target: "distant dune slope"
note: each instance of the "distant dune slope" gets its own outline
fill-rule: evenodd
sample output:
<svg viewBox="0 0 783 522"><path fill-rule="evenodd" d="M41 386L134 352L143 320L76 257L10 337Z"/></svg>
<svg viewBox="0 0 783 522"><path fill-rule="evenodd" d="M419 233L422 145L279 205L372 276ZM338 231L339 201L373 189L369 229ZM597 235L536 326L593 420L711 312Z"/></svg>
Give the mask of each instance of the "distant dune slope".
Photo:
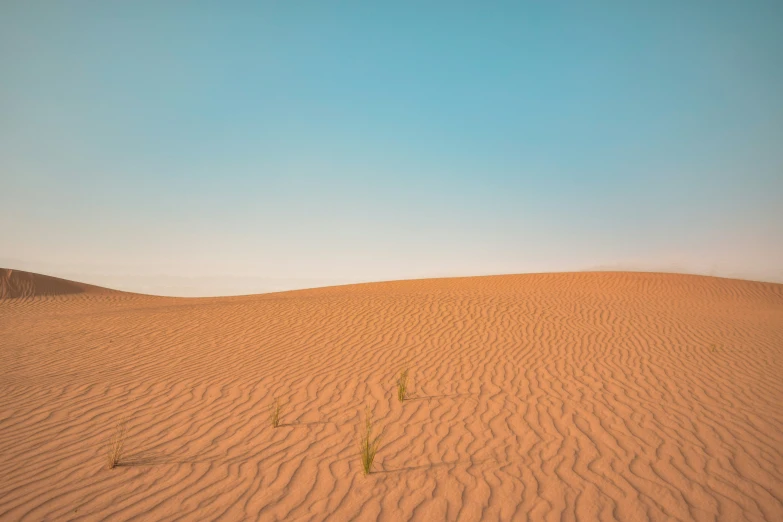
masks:
<svg viewBox="0 0 783 522"><path fill-rule="evenodd" d="M32 275L32 291L5 282L12 295L60 295L52 299L0 299L0 520L315 520L770 521L783 521L783 285L675 274L601 272L519 275L374 283L230 298L183 299L100 292L88 286ZM373 474L363 477L357 443L365 406L370 406L384 435ZM129 419L125 458L115 470L105 469L106 442L122 418ZM411 399L400 405L394 391L396 375L406 365L411 370ZM276 396L284 405L281 427L269 426L268 408Z"/></svg>
<svg viewBox="0 0 783 522"><path fill-rule="evenodd" d="M114 291L99 287L49 276L10 269L0 268L0 299L27 298L86 293L109 293Z"/></svg>

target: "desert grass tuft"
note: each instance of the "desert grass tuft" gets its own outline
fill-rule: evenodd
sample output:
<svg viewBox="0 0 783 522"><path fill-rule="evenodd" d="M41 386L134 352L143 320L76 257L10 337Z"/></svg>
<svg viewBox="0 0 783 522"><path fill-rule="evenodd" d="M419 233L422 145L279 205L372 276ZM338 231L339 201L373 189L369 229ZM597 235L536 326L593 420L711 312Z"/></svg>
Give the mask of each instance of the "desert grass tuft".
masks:
<svg viewBox="0 0 783 522"><path fill-rule="evenodd" d="M107 452L107 461L109 470L119 466L122 460L127 430L127 420L124 420L117 423L114 433L109 441Z"/></svg>
<svg viewBox="0 0 783 522"><path fill-rule="evenodd" d="M283 405L279 398L275 397L274 401L270 406L269 412L270 418L270 422L273 428L276 428L280 426L280 421L283 409Z"/></svg>
<svg viewBox="0 0 783 522"><path fill-rule="evenodd" d="M407 399L408 393L409 376L409 372L408 368L404 368L406 369L401 370L400 374L397 380L397 395L398 401L402 403Z"/></svg>
<svg viewBox="0 0 783 522"><path fill-rule="evenodd" d="M380 445L382 433L373 437L373 430L374 426L372 413L368 406L365 412L365 425L364 430L361 436L360 444L361 456L363 471L365 476L372 472L373 463Z"/></svg>

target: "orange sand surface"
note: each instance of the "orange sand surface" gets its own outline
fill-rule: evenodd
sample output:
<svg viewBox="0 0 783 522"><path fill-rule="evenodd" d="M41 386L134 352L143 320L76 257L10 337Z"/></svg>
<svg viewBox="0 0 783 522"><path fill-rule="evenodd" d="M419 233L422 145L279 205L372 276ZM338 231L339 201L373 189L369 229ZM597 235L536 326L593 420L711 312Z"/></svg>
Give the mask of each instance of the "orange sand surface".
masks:
<svg viewBox="0 0 783 522"><path fill-rule="evenodd" d="M624 520L783 521L783 285L686 275L643 273L561 273L423 280L365 284L251 296L195 299L156 297L117 292L24 272L0 270L0 519L5 520L535 520L558 521ZM385 430L373 473L363 477L358 447L365 405L372 407L378 427ZM125 457L118 468L107 469L107 441L122 418L128 418ZM401 404L395 397L395 379L404 365L411 369L411 399ZM276 394L284 403L281 427L271 428L268 409Z"/></svg>

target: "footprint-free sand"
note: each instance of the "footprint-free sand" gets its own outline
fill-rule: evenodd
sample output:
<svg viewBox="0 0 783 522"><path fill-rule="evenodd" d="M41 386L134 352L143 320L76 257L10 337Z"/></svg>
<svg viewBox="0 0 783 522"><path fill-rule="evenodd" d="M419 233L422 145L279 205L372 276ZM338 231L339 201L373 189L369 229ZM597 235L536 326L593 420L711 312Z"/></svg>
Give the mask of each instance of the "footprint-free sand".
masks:
<svg viewBox="0 0 783 522"><path fill-rule="evenodd" d="M700 521L783 520L783 285L688 275L645 273L557 273L387 282L238 297L172 298L123 293L18 271L0 270L0 520L390 520ZM358 436L369 404L383 435L373 474L362 476ZM106 444L121 419L127 419L126 455L118 468L106 469ZM394 380L402 367L410 368L411 398L399 404ZM284 403L280 428L270 427L268 408L276 396Z"/></svg>

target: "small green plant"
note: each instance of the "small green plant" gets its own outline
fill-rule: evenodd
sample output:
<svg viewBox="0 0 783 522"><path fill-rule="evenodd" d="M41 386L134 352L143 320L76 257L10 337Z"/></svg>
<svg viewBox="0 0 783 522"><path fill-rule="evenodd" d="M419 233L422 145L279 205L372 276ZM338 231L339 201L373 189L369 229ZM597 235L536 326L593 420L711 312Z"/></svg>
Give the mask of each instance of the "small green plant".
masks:
<svg viewBox="0 0 783 522"><path fill-rule="evenodd" d="M110 438L107 453L108 468L113 469L121 463L123 454L126 435L127 421L123 420L116 424L114 435Z"/></svg>
<svg viewBox="0 0 783 522"><path fill-rule="evenodd" d="M361 436L360 446L363 471L365 476L372 472L373 463L380 445L382 433L373 437L373 414L368 406L365 412L365 425L364 430Z"/></svg>
<svg viewBox="0 0 783 522"><path fill-rule="evenodd" d="M400 374L397 380L397 397L400 403L405 401L407 397L408 393L409 370L406 368L401 370Z"/></svg>
<svg viewBox="0 0 783 522"><path fill-rule="evenodd" d="M280 420L282 412L283 406L279 398L275 397L274 401L270 407L269 413L271 425L275 428L280 427Z"/></svg>

